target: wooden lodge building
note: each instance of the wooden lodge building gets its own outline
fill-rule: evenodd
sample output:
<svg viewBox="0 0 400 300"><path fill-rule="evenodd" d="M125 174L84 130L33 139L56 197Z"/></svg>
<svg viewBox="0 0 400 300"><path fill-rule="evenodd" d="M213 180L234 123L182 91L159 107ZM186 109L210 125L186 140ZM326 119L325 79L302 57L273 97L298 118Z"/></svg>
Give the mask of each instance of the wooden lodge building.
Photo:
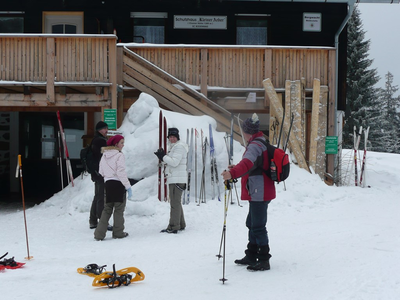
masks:
<svg viewBox="0 0 400 300"><path fill-rule="evenodd" d="M149 0L145 1L99 0L15 0L2 3L0 10L0 196L3 200L20 191L19 181L14 178L18 153L22 156L25 196L46 199L61 189L57 159L59 146L56 111L60 111L65 133L71 138L67 141L75 178L81 173L79 151L93 134L96 122L103 118L104 109L117 108L117 125L121 124L124 114L142 92L153 95L164 109L195 115L207 114L215 118L221 131L229 131L231 114L239 114L243 118L256 111L261 117L263 129L273 141L285 111L287 121L292 112L296 114L293 130L290 137L290 146L300 167L314 170L326 181L332 183L334 171L334 155L325 154L325 136L337 136L337 112L345 109L346 80L347 22L357 2L349 0L296 0L292 1L218 0ZM234 138L238 138L237 126Z"/></svg>

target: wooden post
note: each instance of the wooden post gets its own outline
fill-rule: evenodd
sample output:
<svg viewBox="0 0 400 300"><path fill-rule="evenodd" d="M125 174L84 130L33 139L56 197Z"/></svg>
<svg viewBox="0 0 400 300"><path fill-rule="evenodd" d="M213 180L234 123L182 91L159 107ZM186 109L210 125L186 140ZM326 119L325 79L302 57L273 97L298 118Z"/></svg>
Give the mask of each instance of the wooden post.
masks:
<svg viewBox="0 0 400 300"><path fill-rule="evenodd" d="M201 73L200 90L202 94L206 97L209 97L207 96L208 90L208 65L208 60L207 58L208 54L208 50L206 49L201 49ZM202 103L206 105L202 99L201 101Z"/></svg>
<svg viewBox="0 0 400 300"><path fill-rule="evenodd" d="M316 172L317 150L318 134L319 116L320 94L320 80L314 79L313 87L313 91L311 121L311 132L310 141L309 164L312 171Z"/></svg>
<svg viewBox="0 0 400 300"><path fill-rule="evenodd" d="M47 57L46 84L46 95L47 101L54 104L55 102L55 91L54 87L55 77L55 38L47 38L47 44L46 51Z"/></svg>
<svg viewBox="0 0 400 300"><path fill-rule="evenodd" d="M335 53L339 50L329 50L328 55L328 85L330 88L328 97L328 135L332 137L335 133L334 130L335 126L334 125L336 121L335 111L336 111L336 81L336 57ZM326 178L330 184L334 184L330 178L334 178L334 155L331 154L327 156L327 173L331 175Z"/></svg>
<svg viewBox="0 0 400 300"><path fill-rule="evenodd" d="M109 53L108 65L109 71L109 80L112 84L110 88L111 90L111 108L113 108L117 109L117 67L116 46L116 39L110 39L109 41L108 39Z"/></svg>
<svg viewBox="0 0 400 300"><path fill-rule="evenodd" d="M317 156L315 170L318 175L323 179L326 171L326 159L327 155L325 153L325 141L327 133L327 108L328 90L328 86L321 86L320 89L319 121L318 128Z"/></svg>
<svg viewBox="0 0 400 300"><path fill-rule="evenodd" d="M299 142L303 154L305 157L305 141L304 130L303 113L304 111L302 107L301 98L301 89L300 80L296 80L291 82L290 92L291 112L294 113L295 118L294 119L292 130L297 138ZM287 121L290 122L291 113L289 116L287 113Z"/></svg>
<svg viewBox="0 0 400 300"><path fill-rule="evenodd" d="M279 122L282 122L283 114L283 106L279 103L279 99L272 84L270 78L263 80L263 84L271 102L271 109ZM299 166L304 169L310 172L304 156L301 150L300 144L292 130L291 130L289 139L292 150L295 157ZM285 122L283 125L283 128L286 134L288 133L289 129L289 122Z"/></svg>
<svg viewBox="0 0 400 300"><path fill-rule="evenodd" d="M117 49L116 56L117 54L116 61L117 69L118 73L117 74L117 82L118 86L123 86L123 50L124 50L123 46L118 46ZM117 128L121 126L122 125L123 115L123 111L124 107L123 106L124 96L123 89L118 87L117 90Z"/></svg>

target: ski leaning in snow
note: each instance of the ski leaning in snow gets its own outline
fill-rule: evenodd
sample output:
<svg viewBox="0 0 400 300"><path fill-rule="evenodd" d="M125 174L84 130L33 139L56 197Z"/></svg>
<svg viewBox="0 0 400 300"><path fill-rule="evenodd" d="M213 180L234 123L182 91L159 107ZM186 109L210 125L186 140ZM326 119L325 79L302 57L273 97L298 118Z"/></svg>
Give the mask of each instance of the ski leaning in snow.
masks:
<svg viewBox="0 0 400 300"><path fill-rule="evenodd" d="M162 180L163 169L163 165L161 160L159 160L158 167L158 197L159 201L163 201L161 200L167 201L167 189L165 173L165 165L164 168L164 180ZM159 149L163 148L165 152L167 152L166 145L166 139L167 125L165 117L164 118L162 112L160 109L159 118ZM164 191L164 198L162 198L162 191Z"/></svg>
<svg viewBox="0 0 400 300"><path fill-rule="evenodd" d="M358 186L358 172L357 159L358 149L362 132L362 126L360 126L359 136L358 134L357 136L356 130L356 126L354 126L354 164L355 185L356 186Z"/></svg>
<svg viewBox="0 0 400 300"><path fill-rule="evenodd" d="M362 163L360 175L360 186L363 187L365 186L365 170L366 160L367 150L368 136L370 127L368 127L367 130L364 130L364 151Z"/></svg>
<svg viewBox="0 0 400 300"><path fill-rule="evenodd" d="M190 192L191 176L192 170L193 152L193 128L191 128L190 142L188 154L187 165L188 178L187 187L187 193L186 195L187 197L185 201L185 193L184 195L184 199L183 204L189 204L190 200Z"/></svg>
<svg viewBox="0 0 400 300"><path fill-rule="evenodd" d="M167 152L167 122L165 116L163 118L163 138L163 148L166 154ZM166 169L166 164L164 164L164 173L163 171L164 177L164 201L166 202L168 201L167 184L167 179L165 175Z"/></svg>
<svg viewBox="0 0 400 300"><path fill-rule="evenodd" d="M214 172L214 166L213 168L214 161L213 163L214 155L214 144L212 134L212 128L211 124L209 124L209 128L210 146L210 159L211 177L212 195L212 200L216 199L215 198L215 189Z"/></svg>
<svg viewBox="0 0 400 300"><path fill-rule="evenodd" d="M218 201L221 201L220 196L219 179L218 168L217 170L216 154L215 149L213 136L212 131L212 127L210 123L209 125L210 139L210 151L211 167L211 171L213 191L213 200L214 198L214 194L215 194L214 190L214 186L217 185L217 191ZM214 181L215 178L215 183Z"/></svg>
<svg viewBox="0 0 400 300"><path fill-rule="evenodd" d="M66 157L66 164L67 174L72 186L73 187L74 187L73 176L71 164L70 160L67 146L66 141L65 135L61 121L60 114L59 110L58 112L57 110L57 117L61 134L61 136L63 144L64 149L64 153Z"/></svg>
<svg viewBox="0 0 400 300"><path fill-rule="evenodd" d="M198 132L196 128L195 131L195 136L194 149L194 153L195 161L194 159L195 167L194 165L195 179L195 203L197 203L197 170L197 144Z"/></svg>
<svg viewBox="0 0 400 300"><path fill-rule="evenodd" d="M117 271L115 271L115 263L113 266L113 272L104 272L96 276L95 277L92 283L92 286L99 287L105 287L114 288L123 285L127 286L136 281L140 281L144 280L145 276L138 268L134 267L125 268ZM134 278L130 273L135 274Z"/></svg>
<svg viewBox="0 0 400 300"><path fill-rule="evenodd" d="M16 262L13 257L9 259L3 258L6 257L8 254L8 252L6 253L0 257L0 271L6 269L14 269L21 268L25 263ZM4 260L1 260L2 259Z"/></svg>
<svg viewBox="0 0 400 300"><path fill-rule="evenodd" d="M198 205L200 205L200 203L206 203L205 178L205 172L206 156L207 145L208 143L207 138L206 136L203 141L203 137L203 131L201 130L202 150L202 172L200 190L200 196Z"/></svg>

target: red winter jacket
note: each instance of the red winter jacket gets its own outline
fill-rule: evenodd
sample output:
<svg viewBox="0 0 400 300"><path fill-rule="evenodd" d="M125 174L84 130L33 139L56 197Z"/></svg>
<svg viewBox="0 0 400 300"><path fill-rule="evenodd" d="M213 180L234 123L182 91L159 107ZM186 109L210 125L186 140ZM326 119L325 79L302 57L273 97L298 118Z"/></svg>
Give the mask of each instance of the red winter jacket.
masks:
<svg viewBox="0 0 400 300"><path fill-rule="evenodd" d="M268 201L274 199L276 196L276 192L274 182L263 172L262 168L256 168L262 161L263 151L266 151L266 146L262 143L258 141L254 141L254 139L259 138L265 139L262 132L257 133L252 135L242 159L235 167L230 170L231 176L235 179L241 177L241 200L258 201ZM263 167L270 167L266 166Z"/></svg>

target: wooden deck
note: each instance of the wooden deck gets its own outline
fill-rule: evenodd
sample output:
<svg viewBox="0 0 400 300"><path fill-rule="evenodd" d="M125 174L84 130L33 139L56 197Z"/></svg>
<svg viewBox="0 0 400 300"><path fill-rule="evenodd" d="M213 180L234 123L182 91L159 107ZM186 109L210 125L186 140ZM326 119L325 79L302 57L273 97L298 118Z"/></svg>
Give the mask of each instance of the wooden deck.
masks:
<svg viewBox="0 0 400 300"><path fill-rule="evenodd" d="M116 106L117 95L116 74L116 39L114 35L79 35L21 34L17 35L9 34L0 34L0 106L16 107L27 106L41 107L52 106L107 107Z"/></svg>

